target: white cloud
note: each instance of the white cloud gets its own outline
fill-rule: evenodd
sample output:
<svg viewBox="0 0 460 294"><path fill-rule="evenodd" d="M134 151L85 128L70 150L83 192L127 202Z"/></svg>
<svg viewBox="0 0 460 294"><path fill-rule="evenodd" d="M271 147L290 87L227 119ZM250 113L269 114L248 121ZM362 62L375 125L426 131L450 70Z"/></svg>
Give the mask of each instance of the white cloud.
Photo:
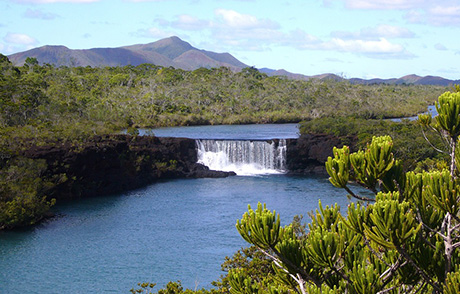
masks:
<svg viewBox="0 0 460 294"><path fill-rule="evenodd" d="M23 51L34 48L31 46L16 46L8 44L4 44L0 43L0 52L5 55L7 55Z"/></svg>
<svg viewBox="0 0 460 294"><path fill-rule="evenodd" d="M406 28L384 24L382 24L375 27L369 27L361 29L359 32L347 32L341 31L333 32L331 35L335 37L347 39L356 39L377 40L381 38L412 38L416 35Z"/></svg>
<svg viewBox="0 0 460 294"><path fill-rule="evenodd" d="M386 59L405 59L415 57L411 53L406 50L402 45L393 43L383 36L369 36L372 32L382 30L385 26L380 26L375 29L364 29L357 33L351 33L341 32L332 34L332 38L328 40L322 40L301 30L295 30L284 36L286 38L279 44L285 46L290 46L302 50L326 50L340 52L345 52L358 55L364 55L371 58ZM392 36L397 36L406 35L407 32L391 27L391 29L382 31L381 35Z"/></svg>
<svg viewBox="0 0 460 294"><path fill-rule="evenodd" d="M422 7L424 4L429 3L429 0L344 0L346 7L352 9L373 9L382 10L403 9L410 9Z"/></svg>
<svg viewBox="0 0 460 294"><path fill-rule="evenodd" d="M233 10L217 9L214 14L218 17L218 23L221 25L232 28L241 29L258 29L262 28L267 29L276 29L280 26L275 22L267 19L261 20L254 16L245 14L241 14Z"/></svg>
<svg viewBox="0 0 460 294"><path fill-rule="evenodd" d="M213 47L225 48L230 46L235 48L236 50L251 51L269 50L268 45L272 44L284 36L279 30L279 23L268 19L260 19L252 15L242 14L233 10L219 9L215 9L214 14L215 18L211 21L189 19L188 27L196 28L200 27L201 30L207 29L218 45L214 45ZM171 24L174 28L178 28L178 22L172 22ZM184 21L188 18L183 18L181 24L186 25Z"/></svg>
<svg viewBox="0 0 460 294"><path fill-rule="evenodd" d="M101 0L13 0L13 2L25 4L40 4L59 3L87 3L98 2Z"/></svg>
<svg viewBox="0 0 460 294"><path fill-rule="evenodd" d="M200 30L208 28L210 26L210 22L205 20L201 20L193 16L185 14L177 16L177 20L171 22L170 24L172 27L184 30ZM166 20L165 23L167 23Z"/></svg>
<svg viewBox="0 0 460 294"><path fill-rule="evenodd" d="M428 10L432 13L430 14L441 16L449 17L458 16L460 13L460 6L436 6Z"/></svg>
<svg viewBox="0 0 460 294"><path fill-rule="evenodd" d="M247 51L264 51L269 50L270 45L275 45L279 43L285 36L279 31L261 28L256 28L251 30L223 28L213 28L211 32L212 38L217 41L221 47L225 45L233 47L238 50Z"/></svg>
<svg viewBox="0 0 460 294"><path fill-rule="evenodd" d="M412 38L416 35L415 34L409 30L405 28L389 25L384 24L380 25L375 28L366 28L361 30L361 34L364 36L374 36L376 35L380 37L389 38Z"/></svg>
<svg viewBox="0 0 460 294"><path fill-rule="evenodd" d="M134 33L132 34L135 36L145 38L150 38L159 39L177 35L177 34L171 31L167 31L154 27L146 29L141 29Z"/></svg>
<svg viewBox="0 0 460 294"><path fill-rule="evenodd" d="M460 26L460 5L454 6L449 6L434 6L428 9L421 11L409 11L405 16L406 20L412 23L423 23L430 24L436 26Z"/></svg>
<svg viewBox="0 0 460 294"><path fill-rule="evenodd" d="M379 38L381 39L377 41L355 40L345 40L337 38L333 38L332 40L323 44L323 46L327 49L337 50L340 51L358 53L374 53L378 54L385 53L395 54L396 53L400 53L404 51L404 49L401 45L397 44L393 44L384 38Z"/></svg>
<svg viewBox="0 0 460 294"><path fill-rule="evenodd" d="M37 9L33 10L31 9L27 9L27 10L24 14L25 17L30 18L47 20L51 20L56 18L57 16L56 14L50 13L46 13L42 11Z"/></svg>
<svg viewBox="0 0 460 294"><path fill-rule="evenodd" d="M122 0L125 2L136 2L134 3L141 2L157 2L166 1L164 0Z"/></svg>
<svg viewBox="0 0 460 294"><path fill-rule="evenodd" d="M434 45L434 47L436 50L445 51L448 49L443 45L439 43L438 43Z"/></svg>
<svg viewBox="0 0 460 294"><path fill-rule="evenodd" d="M34 45L38 43L37 40L25 34L9 33L7 33L3 40L8 43L26 45Z"/></svg>
<svg viewBox="0 0 460 294"><path fill-rule="evenodd" d="M5 54L7 54L28 50L34 48L38 43L38 41L32 37L29 36L25 34L11 33L7 33L3 38L4 43L1 45L2 47L1 51Z"/></svg>
<svg viewBox="0 0 460 294"><path fill-rule="evenodd" d="M293 48L302 49L311 49L323 43L320 39L299 29L292 31L285 35L284 35L282 39L280 39L280 44L284 46L295 47Z"/></svg>
<svg viewBox="0 0 460 294"><path fill-rule="evenodd" d="M414 57L401 45L390 42L388 38L412 38L415 34L405 28L384 24L374 27L365 28L357 32L337 32L328 40L317 37L299 29L288 32L283 32L278 23L269 19L261 19L252 15L242 14L234 10L216 9L214 20L208 21L184 14L178 16L172 21L161 19L154 20L160 26L144 30L139 30L134 34L141 37L162 38L180 34L169 30L200 30L204 34L210 34L213 44L206 44L209 49L226 51L231 46L233 51L268 51L275 47L289 47L301 50L327 50L339 52L346 52L359 55L363 55L373 58L388 58L397 59Z"/></svg>
<svg viewBox="0 0 460 294"><path fill-rule="evenodd" d="M283 45L287 46L291 46L301 50L324 50L349 53L359 55L363 55L370 58L387 59L407 59L412 58L415 56L407 51L402 45L393 43L382 37L376 40L356 39L351 39L334 37L329 40L322 40L314 36L308 34L299 30L291 33Z"/></svg>
<svg viewBox="0 0 460 294"><path fill-rule="evenodd" d="M426 13L428 20L428 22L434 25L441 26L445 26L460 25L460 5L455 6L436 6L430 9Z"/></svg>
<svg viewBox="0 0 460 294"><path fill-rule="evenodd" d="M438 26L460 26L460 6L458 0L323 0L324 6L329 6L333 2L343 2L348 9L369 10L405 10L406 12L405 18L409 22L427 24Z"/></svg>

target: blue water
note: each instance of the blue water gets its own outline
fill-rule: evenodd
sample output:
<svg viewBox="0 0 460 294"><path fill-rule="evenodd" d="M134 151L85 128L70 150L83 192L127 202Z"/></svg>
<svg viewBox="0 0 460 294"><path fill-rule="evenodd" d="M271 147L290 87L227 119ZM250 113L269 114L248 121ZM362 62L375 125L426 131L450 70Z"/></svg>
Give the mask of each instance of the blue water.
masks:
<svg viewBox="0 0 460 294"><path fill-rule="evenodd" d="M282 175L238 176L220 179L184 179L155 183L145 188L118 195L79 200L57 205L54 209L60 216L27 230L18 232L0 232L0 293L127 293L140 282L156 282L161 288L169 281L181 280L185 288L211 288L210 282L219 278L221 274L220 266L226 256L230 256L243 246L247 245L236 230L235 223L247 209L248 203L255 208L259 201L267 203L267 207L280 213L283 224L288 224L297 213L307 216L308 212L317 208L319 198L324 205L339 203L344 209L348 202L343 190L334 188L326 178L308 177L293 177Z"/></svg>
<svg viewBox="0 0 460 294"><path fill-rule="evenodd" d="M164 285L171 280L181 280L184 286L194 288L197 283L199 287L210 287L210 283L221 275L220 266L226 256L230 256L245 244L234 226L250 204L255 208L259 201L267 203L268 208L279 212L283 223L288 224L297 213L305 215L318 207L318 199L321 198L324 205L339 202L344 208L348 202L342 190L333 188L325 178L308 178L274 175L261 177L231 177L223 179L188 179L157 183L148 187L121 195L80 200L55 207L63 215L25 232L0 232L0 293L126 293L139 282L149 281Z"/></svg>
<svg viewBox="0 0 460 294"><path fill-rule="evenodd" d="M435 105L430 105L427 107L427 111L422 114L429 114L433 117L434 117L438 115ZM418 119L418 115L415 116L403 118L399 118L389 119L392 121L396 122L400 122L404 119L412 121L414 121Z"/></svg>
<svg viewBox="0 0 460 294"><path fill-rule="evenodd" d="M144 135L153 134L159 137L182 137L194 139L222 139L245 140L261 140L298 138L299 136L298 124L250 124L248 125L227 125L205 126L168 127L149 130L143 129L140 130L140 135Z"/></svg>

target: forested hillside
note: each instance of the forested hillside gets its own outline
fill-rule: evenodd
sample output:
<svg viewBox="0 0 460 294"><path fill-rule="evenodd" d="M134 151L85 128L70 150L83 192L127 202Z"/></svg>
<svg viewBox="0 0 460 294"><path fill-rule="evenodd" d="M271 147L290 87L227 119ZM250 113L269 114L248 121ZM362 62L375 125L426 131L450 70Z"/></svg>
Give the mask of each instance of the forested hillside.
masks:
<svg viewBox="0 0 460 294"><path fill-rule="evenodd" d="M68 146L77 151L95 136L118 133L126 128L130 134L137 134L136 128L164 126L218 124L277 123L307 121L317 118L336 117L348 117L369 119L407 116L422 112L447 88L438 86L383 85L353 85L347 82L324 80L297 81L277 76L269 77L253 68L246 68L236 73L225 67L190 71L145 64L135 66L94 68L90 67L55 67L49 64L41 65L33 58L28 58L24 66L16 67L5 56L0 55L0 166L1 170L0 177L0 229L8 222L10 228L16 223L24 225L31 224L42 218L53 202L45 197L49 188L69 179L65 174L45 176L48 165L41 160L33 160L18 155L34 146Z"/></svg>
<svg viewBox="0 0 460 294"><path fill-rule="evenodd" d="M146 64L136 66L96 68L86 67L54 67L50 65L39 66L37 60L30 58L23 67L15 67L2 55L1 64L1 99L0 103L2 132L14 131L15 136L34 138L45 136L64 138L86 134L110 132L129 127L143 127L208 124L274 123L293 122L328 116L349 116L365 118L379 118L408 116L423 111L447 88L438 86L376 85L355 85L327 80L296 81L281 77L269 77L253 68L246 68L237 74L227 68L201 69L189 71Z"/></svg>

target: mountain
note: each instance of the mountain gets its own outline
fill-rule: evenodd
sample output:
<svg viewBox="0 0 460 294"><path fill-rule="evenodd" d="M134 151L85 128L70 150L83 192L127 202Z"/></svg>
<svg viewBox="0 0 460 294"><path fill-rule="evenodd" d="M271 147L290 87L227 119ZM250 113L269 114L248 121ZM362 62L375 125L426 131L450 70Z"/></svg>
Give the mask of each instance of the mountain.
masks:
<svg viewBox="0 0 460 294"><path fill-rule="evenodd" d="M381 83L390 84L404 84L427 85L436 85L447 86L460 83L460 80L451 80L436 76L427 76L423 77L416 75L407 75L400 78L384 79L370 79L366 80L366 79L353 78L349 79L350 82L356 84L383 84Z"/></svg>
<svg viewBox="0 0 460 294"><path fill-rule="evenodd" d="M90 66L94 67L107 66L119 66L132 65L136 66L143 63L151 63L159 66L181 68L187 70L193 70L202 67L210 68L223 66L231 68L233 70L240 70L247 66L228 53L217 53L195 48L188 43L177 37L171 37L151 43L134 45L114 48L98 48L78 50L73 50L63 46L45 46L14 54L8 56L9 60L16 65L23 65L27 57L35 57L41 64L46 63L58 66Z"/></svg>
<svg viewBox="0 0 460 294"><path fill-rule="evenodd" d="M219 53L198 49L177 37L173 36L152 43L110 48L98 48L78 50L70 49L64 46L45 46L14 54L8 56L9 60L17 66L23 65L27 57L35 57L41 64L46 63L58 66L93 66L91 67L137 65L144 63L149 63L165 67L170 66L187 70L194 70L202 67L206 68L225 67L238 71L248 66L228 53ZM460 80L450 80L435 76L428 76L422 77L415 75L407 75L401 78L383 79L368 79L352 78L347 81L356 84L405 84L428 85L441 85L446 86L454 84L460 84ZM291 79L302 80L316 79L342 81L347 79L340 76L329 73L311 76L293 73L287 71L283 69L277 70L262 67L259 71L270 76L284 76Z"/></svg>

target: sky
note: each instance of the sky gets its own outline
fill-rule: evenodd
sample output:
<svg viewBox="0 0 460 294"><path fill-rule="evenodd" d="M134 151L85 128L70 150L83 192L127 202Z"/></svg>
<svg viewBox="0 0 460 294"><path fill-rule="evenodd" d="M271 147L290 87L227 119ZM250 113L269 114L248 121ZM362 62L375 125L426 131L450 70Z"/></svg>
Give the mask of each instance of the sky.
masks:
<svg viewBox="0 0 460 294"><path fill-rule="evenodd" d="M148 43L172 36L177 36L197 48L221 53L227 52L246 64L257 68L284 69L291 72L309 75L332 73L347 78L397 78L411 74L422 76L433 75L455 80L460 79L460 0L242 0L0 0L0 53L7 55L46 45L63 45L71 49L105 48Z"/></svg>

